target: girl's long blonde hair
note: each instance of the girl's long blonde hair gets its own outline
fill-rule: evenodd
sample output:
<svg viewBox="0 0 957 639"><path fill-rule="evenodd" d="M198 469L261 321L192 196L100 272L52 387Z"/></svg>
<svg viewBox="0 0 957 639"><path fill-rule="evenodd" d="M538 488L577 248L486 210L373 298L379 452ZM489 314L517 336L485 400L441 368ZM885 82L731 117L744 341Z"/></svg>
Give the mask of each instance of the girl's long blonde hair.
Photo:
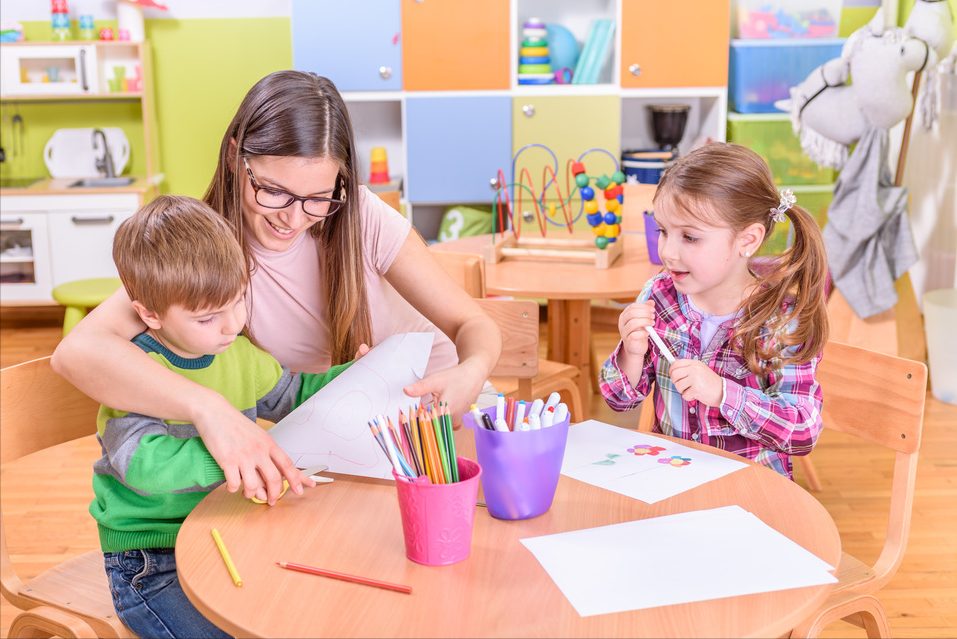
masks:
<svg viewBox="0 0 957 639"><path fill-rule="evenodd" d="M800 206L793 205L785 213L793 228L793 244L780 255L771 259L767 268L757 269L761 281L743 305L743 317L736 328L734 344L754 373L766 372L766 361L779 358L780 365L808 362L821 351L828 338L828 318L826 304L826 288L829 275L824 243L820 229L812 216ZM770 211L779 206L781 197L768 166L757 153L741 145L714 142L700 148L680 158L662 174L653 202L666 198L690 217L711 225L716 223L712 216L719 216L717 223L728 226L735 235L756 222L765 228L765 239L769 236L775 223ZM785 332L785 326L796 319L794 331ZM790 347L790 354L782 352Z"/></svg>
<svg viewBox="0 0 957 639"><path fill-rule="evenodd" d="M242 182L247 177L242 159L254 156L273 156L327 159L337 164L339 169L333 198L346 200L338 211L311 227L310 232L319 244L321 276L325 284L330 325L330 346L333 365L350 361L362 343L372 344L372 328L364 279L356 152L352 127L346 106L332 81L310 72L286 70L270 74L255 84L246 95L223 138L215 175L203 199L229 222L242 246L251 270L255 270L256 262L245 238L241 198Z"/></svg>

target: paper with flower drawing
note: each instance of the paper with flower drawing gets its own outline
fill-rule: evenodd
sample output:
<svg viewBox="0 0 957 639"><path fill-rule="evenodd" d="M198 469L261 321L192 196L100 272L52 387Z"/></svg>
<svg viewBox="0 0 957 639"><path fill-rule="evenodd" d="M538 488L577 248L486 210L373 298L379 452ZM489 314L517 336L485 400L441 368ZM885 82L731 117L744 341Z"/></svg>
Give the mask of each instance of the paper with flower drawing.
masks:
<svg viewBox="0 0 957 639"><path fill-rule="evenodd" d="M384 340L335 379L270 429L269 433L299 469L324 464L333 472L372 477L392 479L392 465L372 436L368 422L380 415L391 417L395 424L400 409L407 413L410 406L419 404L418 398L411 398L402 391L404 387L422 379L429 359L434 335L429 332L392 335Z"/></svg>
<svg viewBox="0 0 957 639"><path fill-rule="evenodd" d="M745 467L745 463L680 445L646 433L616 427L593 419L570 426L561 473L567 476L650 504L670 497Z"/></svg>
<svg viewBox="0 0 957 639"><path fill-rule="evenodd" d="M766 524L753 514L733 505L520 540L533 554L579 614L589 616L838 582L830 565ZM742 561L742 556L773 558L773 568L763 561ZM721 539L720 548L703 541L703 530L709 539Z"/></svg>

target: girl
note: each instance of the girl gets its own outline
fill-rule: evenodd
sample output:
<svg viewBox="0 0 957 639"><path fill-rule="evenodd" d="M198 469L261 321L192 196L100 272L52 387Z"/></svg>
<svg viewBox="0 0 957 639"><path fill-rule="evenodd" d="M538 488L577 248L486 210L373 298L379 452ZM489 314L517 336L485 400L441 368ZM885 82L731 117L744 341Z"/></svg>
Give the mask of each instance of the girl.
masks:
<svg viewBox="0 0 957 639"><path fill-rule="evenodd" d="M476 400L501 352L499 328L435 261L424 242L405 218L360 184L353 130L345 103L331 81L306 71L278 71L260 80L248 92L223 137L216 170L204 200L227 221L240 242L252 273L247 298L249 320L243 332L294 372L318 372L350 360L361 344L375 345L394 333L434 331L432 355L423 380L404 389L410 397L428 396L449 403L454 415L461 415ZM92 398L116 409L193 423L224 472L228 489L274 503L281 491L284 476L295 493L312 484L263 430L246 418L220 395L156 364L129 341L145 329L122 288L79 323L57 347L52 362L55 370Z"/></svg>
<svg viewBox="0 0 957 639"><path fill-rule="evenodd" d="M768 166L755 152L738 145L714 142L680 158L664 172L653 199L655 219L659 227L658 252L665 270L647 283L636 301L619 316L620 344L601 368L600 387L607 404L617 412L632 409L645 399L654 383L655 432L708 444L747 457L793 479L791 456L809 454L821 430L821 390L814 375L828 331L825 289L828 273L821 231L810 214L798 206L789 190L778 193ZM781 255L762 264L754 256L774 226L790 218L794 233L794 243ZM649 341L647 327L656 332L676 360L669 364L667 355Z"/></svg>

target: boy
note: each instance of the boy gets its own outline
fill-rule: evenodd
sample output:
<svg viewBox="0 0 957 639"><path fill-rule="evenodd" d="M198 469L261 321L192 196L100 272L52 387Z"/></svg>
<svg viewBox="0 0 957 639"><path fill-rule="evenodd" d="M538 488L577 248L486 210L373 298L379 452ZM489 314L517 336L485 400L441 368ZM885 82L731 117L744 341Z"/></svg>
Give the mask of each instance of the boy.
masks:
<svg viewBox="0 0 957 639"><path fill-rule="evenodd" d="M121 224L114 239L113 259L134 308L148 329L131 340L153 359L196 382L216 390L253 421L258 417L277 422L352 364L334 367L325 374L293 374L241 333L248 317L244 298L250 271L240 246L223 219L204 203L188 197L160 196ZM221 637L229 636L201 615L184 595L176 574L174 547L177 533L186 516L205 495L224 481L224 474L206 448L193 424L130 413L102 406L97 419L97 436L104 456L94 464L94 493L90 511L97 522L110 588L119 618L141 637Z"/></svg>

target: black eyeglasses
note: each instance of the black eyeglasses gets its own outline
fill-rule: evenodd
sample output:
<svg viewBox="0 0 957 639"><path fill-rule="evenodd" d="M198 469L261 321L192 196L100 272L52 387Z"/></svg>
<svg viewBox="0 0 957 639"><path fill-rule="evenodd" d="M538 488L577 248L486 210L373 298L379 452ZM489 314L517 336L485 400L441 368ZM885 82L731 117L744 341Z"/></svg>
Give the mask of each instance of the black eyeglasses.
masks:
<svg viewBox="0 0 957 639"><path fill-rule="evenodd" d="M245 157L244 162L250 182L255 194L255 199L257 203L264 207L272 209L284 209L299 200L302 204L303 212L311 217L322 218L332 215L340 209L345 200L327 198L298 196L281 189L259 185L256 181Z"/></svg>

